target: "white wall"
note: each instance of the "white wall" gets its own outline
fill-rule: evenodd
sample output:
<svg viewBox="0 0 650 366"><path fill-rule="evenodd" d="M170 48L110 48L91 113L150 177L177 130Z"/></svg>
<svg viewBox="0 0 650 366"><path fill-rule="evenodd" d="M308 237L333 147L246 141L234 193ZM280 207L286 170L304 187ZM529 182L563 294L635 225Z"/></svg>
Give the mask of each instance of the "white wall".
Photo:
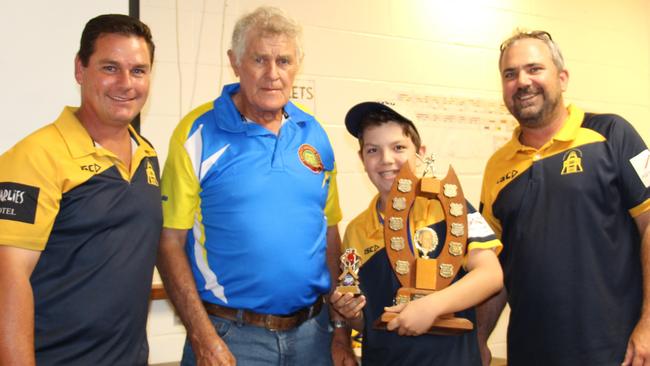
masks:
<svg viewBox="0 0 650 366"><path fill-rule="evenodd" d="M153 92L143 115L143 133L154 142L163 160L166 155L169 136L180 117L194 107L217 96L223 84L235 80L225 56L236 17L260 5L269 4L284 8L303 24L306 55L298 85L309 87L314 96L302 101L315 111L330 135L337 156L341 202L344 213L343 231L347 222L366 207L374 192L356 156L357 142L344 131L343 118L348 108L361 100L404 99L419 111L421 117L417 122L426 143L440 160L439 169L443 173L448 161L455 165L470 201L477 206L484 162L514 124L501 105L499 76L497 71L498 45L517 27L548 30L563 50L571 76L567 99L587 109L597 112L615 112L629 119L649 142L650 132L647 124L650 114L650 34L649 22L650 4L647 0L624 0L616 2L595 2L588 0L340 0L322 1L274 0L265 1L183 0L142 0L140 17L151 26L157 46ZM153 363L178 359L183 332L165 302L155 302L149 327ZM505 356L505 324L501 323L489 342L496 356ZM476 124L460 117L475 117Z"/></svg>
<svg viewBox="0 0 650 366"><path fill-rule="evenodd" d="M97 1L79 0L36 1L32 0L0 0L0 42L2 49L0 56L0 77L3 89L0 105L3 114L0 131L0 154L32 131L53 121L60 113L64 105L73 105L78 106L80 101L77 84L74 78L74 58L77 51L82 30L88 20L102 13L117 13L128 14L128 0Z"/></svg>

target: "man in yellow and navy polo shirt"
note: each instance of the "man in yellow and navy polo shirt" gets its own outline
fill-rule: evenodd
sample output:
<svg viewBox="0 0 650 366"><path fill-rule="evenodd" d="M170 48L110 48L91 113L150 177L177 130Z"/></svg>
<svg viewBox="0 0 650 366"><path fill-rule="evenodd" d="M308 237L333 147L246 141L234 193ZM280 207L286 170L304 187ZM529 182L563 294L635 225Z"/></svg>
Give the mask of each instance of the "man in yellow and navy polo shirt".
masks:
<svg viewBox="0 0 650 366"><path fill-rule="evenodd" d="M162 223L157 156L151 145L134 131L130 124L140 111L148 96L154 48L149 28L138 20L124 15L103 15L90 20L85 26L75 64L75 78L80 85L81 103L79 108L66 107L55 122L36 131L18 143L0 157L0 309L0 365L146 365L149 356L145 329L152 275Z"/></svg>
<svg viewBox="0 0 650 366"><path fill-rule="evenodd" d="M493 155L487 165L482 189L481 212L502 239L504 247L501 255L508 301L511 309L508 331L508 365L640 365L650 359L650 304L647 273L650 269L650 154L646 145L630 124L618 115L585 113L573 105L566 108L562 97L570 78L559 50L546 31L517 32L502 44L499 64L505 105L520 124L511 140ZM484 309L489 314L478 312L488 329L493 324L506 299L505 293Z"/></svg>

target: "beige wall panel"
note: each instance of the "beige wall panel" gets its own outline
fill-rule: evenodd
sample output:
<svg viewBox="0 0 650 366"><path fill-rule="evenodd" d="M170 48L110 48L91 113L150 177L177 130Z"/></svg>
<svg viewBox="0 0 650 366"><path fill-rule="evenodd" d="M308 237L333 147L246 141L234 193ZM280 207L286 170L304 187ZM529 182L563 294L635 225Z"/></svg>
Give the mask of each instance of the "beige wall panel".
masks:
<svg viewBox="0 0 650 366"><path fill-rule="evenodd" d="M594 2L589 0L336 0L329 1L259 0L179 0L179 35L182 84L179 88L176 41L176 0L142 0L142 18L152 26L158 47L154 84L150 101L143 114L143 132L158 148L161 158L166 157L167 141L180 116L196 105L213 99L220 93L221 85L235 80L225 56L235 20L243 13L265 4L283 7L303 25L306 57L297 83L312 87L313 97L305 105L314 111L328 133L337 157L339 190L344 219L340 226L342 234L350 219L366 208L375 191L365 173L357 155L358 142L345 131L343 124L345 113L353 104L368 100L394 100L399 95L479 99L498 111L501 101L501 90L498 68L498 44L517 27L548 30L562 48L571 77L566 99L589 111L616 113L632 121L646 141L650 141L650 47L650 0L631 0ZM416 122L430 153L436 154L438 174L444 174L449 163L458 171L468 200L478 208L484 164L491 152L505 140L502 135L465 125L432 123L424 119ZM507 322L502 319L489 342L495 356L505 357ZM164 331L166 319L154 331L164 334L153 341L169 350L166 342L180 336L177 327ZM498 112L493 119L498 122L503 118ZM204 9L203 26L199 27Z"/></svg>
<svg viewBox="0 0 650 366"><path fill-rule="evenodd" d="M391 15L388 19L388 23L391 24L391 34L396 36L413 39L434 41L447 44L455 44L467 47L476 47L494 50L504 35L511 31L517 19L517 14L512 12L490 6L486 2L470 1L403 1L393 0L391 4ZM520 6L524 6L528 1L516 1Z"/></svg>
<svg viewBox="0 0 650 366"><path fill-rule="evenodd" d="M528 10L531 14L563 20L569 24L574 24L578 26L595 27L608 27L612 29L637 27L639 22L643 22L643 10L647 10L647 0L596 1L588 0L573 0L569 1L555 0L530 0Z"/></svg>
<svg viewBox="0 0 650 366"><path fill-rule="evenodd" d="M570 76L567 93L567 98L579 98L589 100L613 103L621 103L637 105L642 105L646 104L650 97L650 89L647 82L648 76L647 69L643 70L619 67L608 67L599 65L574 62L571 66L567 66Z"/></svg>
<svg viewBox="0 0 650 366"><path fill-rule="evenodd" d="M181 92L177 74L178 67L176 63L161 61L155 64L153 74L153 79L147 107L144 112L151 113L176 116L180 116L179 93ZM170 135L170 130L166 132Z"/></svg>
<svg viewBox="0 0 650 366"><path fill-rule="evenodd" d="M307 28L305 33L307 56L303 70L305 74L332 76L350 79L372 80L376 81L444 86L453 86L459 88L494 90L498 85L498 71L494 64L486 63L485 59L495 59L498 55L496 51L476 48L470 48L439 43L370 35L366 35L319 29L312 33L312 28Z"/></svg>

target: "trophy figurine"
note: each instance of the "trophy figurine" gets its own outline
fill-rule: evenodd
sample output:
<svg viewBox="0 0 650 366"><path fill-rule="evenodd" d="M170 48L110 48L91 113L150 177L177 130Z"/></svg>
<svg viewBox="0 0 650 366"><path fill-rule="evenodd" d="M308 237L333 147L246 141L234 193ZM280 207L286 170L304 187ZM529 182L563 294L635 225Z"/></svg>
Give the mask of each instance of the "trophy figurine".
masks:
<svg viewBox="0 0 650 366"><path fill-rule="evenodd" d="M422 179L418 179L410 169L408 164L403 165L392 186L384 211L384 233L385 247L391 266L401 285L394 300L395 304L406 303L434 292L442 290L451 284L462 265L467 243L467 216L465 199L458 178L450 165L446 178L440 179L425 176L427 172L432 172L433 158L425 159L426 168ZM445 214L446 232L445 239L437 257L432 257L438 246L439 237L431 227L415 228L410 250L409 241L411 237L408 217L416 197L438 200ZM428 333L449 335L463 333L473 330L473 323L467 319L455 317L453 313L437 318ZM385 312L375 324L378 328L385 328L387 323L395 317L397 313Z"/></svg>
<svg viewBox="0 0 650 366"><path fill-rule="evenodd" d="M361 264L361 260L355 249L351 248L347 248L340 258L341 265L341 274L338 278L339 284L335 290L342 293L352 293L355 295L360 295L361 293L359 286L358 272Z"/></svg>

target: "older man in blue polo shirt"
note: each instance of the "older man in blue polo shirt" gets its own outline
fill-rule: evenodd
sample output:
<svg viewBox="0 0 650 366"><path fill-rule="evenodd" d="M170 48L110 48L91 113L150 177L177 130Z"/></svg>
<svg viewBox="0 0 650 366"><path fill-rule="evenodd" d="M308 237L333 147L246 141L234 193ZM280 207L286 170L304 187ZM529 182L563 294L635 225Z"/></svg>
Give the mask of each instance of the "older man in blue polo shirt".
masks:
<svg viewBox="0 0 650 366"><path fill-rule="evenodd" d="M326 248L331 249L330 261L335 263L340 240L337 225L341 218L337 193L334 155L326 133L314 117L288 100L302 57L299 26L278 9L263 6L240 19L236 24L228 54L233 70L241 82L225 86L220 97L195 109L182 120L172 136L162 184L164 221L159 267L165 286L187 329L188 334L182 364L232 365L236 362L245 365L329 365L333 359L330 355L331 333L323 297L328 294L331 284L326 258ZM343 358L351 360L349 350ZM341 332L345 340L345 328Z"/></svg>

